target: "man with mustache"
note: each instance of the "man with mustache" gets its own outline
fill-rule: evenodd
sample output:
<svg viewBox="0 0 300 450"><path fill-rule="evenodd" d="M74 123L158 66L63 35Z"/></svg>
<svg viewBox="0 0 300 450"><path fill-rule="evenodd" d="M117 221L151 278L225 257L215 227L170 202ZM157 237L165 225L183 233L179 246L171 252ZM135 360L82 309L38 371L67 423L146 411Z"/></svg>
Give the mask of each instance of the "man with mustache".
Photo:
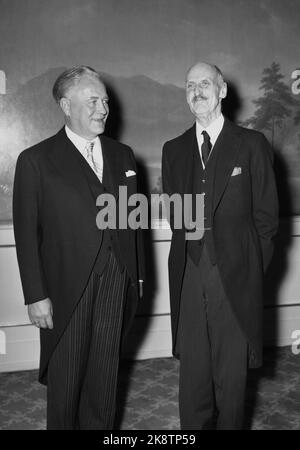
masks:
<svg viewBox="0 0 300 450"><path fill-rule="evenodd" d="M196 240L192 240L186 229L174 229L174 216L170 215L170 224L173 232L169 260L169 273L173 351L180 360L179 404L182 429L202 429L211 428L216 405L218 414L217 429L237 429L242 428L247 367L259 367L262 362L262 291L263 273L267 268L272 255L272 239L277 231L278 215L277 195L272 163L272 150L262 133L236 126L224 117L221 110L221 103L227 94L227 85L220 70L216 66L199 62L188 71L186 79L186 97L191 111L196 119L196 123L182 135L166 143L163 149L162 167L164 192L170 195L174 193L200 195L204 196L203 212L204 227Z"/></svg>
<svg viewBox="0 0 300 450"><path fill-rule="evenodd" d="M53 88L53 96L64 114L65 126L55 135L22 152L17 161L14 185L13 214L17 253L25 300L31 322L40 329L41 350L39 380L47 386L47 429L112 429L114 421L116 392L121 336L134 314L137 305L139 280L143 280L143 257L141 240L134 229L98 229L96 225L97 208L96 199L100 194L109 193L117 198L120 185L126 186L128 195L136 194L136 166L132 149L103 135L109 111L107 91L98 72L88 66L79 66L67 70L58 77Z"/></svg>

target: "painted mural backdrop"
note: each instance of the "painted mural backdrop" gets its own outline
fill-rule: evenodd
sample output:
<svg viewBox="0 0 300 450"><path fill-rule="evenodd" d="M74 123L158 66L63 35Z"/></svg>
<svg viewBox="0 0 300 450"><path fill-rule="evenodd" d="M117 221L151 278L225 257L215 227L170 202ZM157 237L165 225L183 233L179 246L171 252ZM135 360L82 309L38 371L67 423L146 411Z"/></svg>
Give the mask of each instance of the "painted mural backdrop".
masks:
<svg viewBox="0 0 300 450"><path fill-rule="evenodd" d="M88 64L101 72L111 91L111 118L108 124L108 132L132 147L148 181L149 191L159 192L161 188L160 166L162 144L167 140L181 133L194 122L185 101L184 80L187 68L199 59L217 64L223 71L230 85L227 110L238 123L263 131L271 142L275 152L275 163L282 214L300 214L300 63L299 40L300 6L299 0L156 0L0 0L0 220L10 222L12 217L11 206L13 180L16 157L23 149L55 133L63 124L62 115L51 97L51 91L54 80L65 68L79 64Z"/></svg>

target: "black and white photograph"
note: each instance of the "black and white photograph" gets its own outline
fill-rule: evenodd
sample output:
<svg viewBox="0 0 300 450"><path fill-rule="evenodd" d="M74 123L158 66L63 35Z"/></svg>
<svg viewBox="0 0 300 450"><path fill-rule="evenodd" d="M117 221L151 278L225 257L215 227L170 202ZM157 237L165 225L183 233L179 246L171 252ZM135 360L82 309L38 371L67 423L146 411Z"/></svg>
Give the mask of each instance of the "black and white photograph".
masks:
<svg viewBox="0 0 300 450"><path fill-rule="evenodd" d="M300 0L0 0L0 430L100 430L110 437L104 444L119 444L118 433L131 432L133 446L138 446L142 429L160 445L197 444L199 430L300 430Z"/></svg>

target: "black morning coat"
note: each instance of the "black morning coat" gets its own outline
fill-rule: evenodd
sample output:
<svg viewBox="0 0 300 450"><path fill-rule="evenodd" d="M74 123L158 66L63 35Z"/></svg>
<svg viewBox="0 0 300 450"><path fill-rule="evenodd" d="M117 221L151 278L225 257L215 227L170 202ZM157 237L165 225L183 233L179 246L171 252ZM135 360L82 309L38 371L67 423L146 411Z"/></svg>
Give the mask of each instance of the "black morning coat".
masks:
<svg viewBox="0 0 300 450"><path fill-rule="evenodd" d="M273 247L272 239L276 233L278 225L278 209L277 192L272 164L273 156L270 146L262 133L240 127L226 119L223 128L215 144L213 151L218 153L212 196L212 230L217 262L224 288L233 311L249 345L249 367L260 367L262 360L263 276L272 257ZM163 149L162 168L164 192L170 195L174 193L189 194L193 192L193 170L192 166L194 147L197 143L195 125L182 135L166 143ZM186 258L186 250L185 229L173 230L169 259L169 274L173 352L175 352L182 283ZM237 175L232 176L235 168Z"/></svg>
<svg viewBox="0 0 300 450"><path fill-rule="evenodd" d="M47 364L52 353L86 287L101 243L101 231L97 228L96 219L99 209L78 159L78 151L67 137L63 127L57 134L22 152L19 156L16 167L13 200L13 220L18 261L26 305L49 297L53 304L53 330L40 329L41 345L40 368L39 378L41 382L46 384ZM108 193L114 194L118 198L119 186L127 186L129 196L137 192L137 176L126 176L127 170L136 173L137 169L132 150L128 147L102 135L100 137L104 162L103 183ZM131 229L113 231L119 240L120 255L129 275L130 280L124 317L130 322L135 312L138 296L138 279L144 279L143 248L140 233Z"/></svg>

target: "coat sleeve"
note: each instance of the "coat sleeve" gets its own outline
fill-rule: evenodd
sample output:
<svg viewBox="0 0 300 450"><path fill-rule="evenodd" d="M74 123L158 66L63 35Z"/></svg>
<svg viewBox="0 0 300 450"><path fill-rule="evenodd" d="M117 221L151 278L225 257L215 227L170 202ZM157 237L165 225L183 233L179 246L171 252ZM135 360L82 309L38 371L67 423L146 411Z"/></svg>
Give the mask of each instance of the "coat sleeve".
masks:
<svg viewBox="0 0 300 450"><path fill-rule="evenodd" d="M273 152L267 140L263 134L259 134L255 148L252 154L251 166L252 192L253 201L252 205L253 215L255 226L259 236L262 251L264 271L266 270L271 260L273 252L273 240L278 228L278 202L277 191L273 167Z"/></svg>
<svg viewBox="0 0 300 450"><path fill-rule="evenodd" d="M17 256L25 301L25 304L30 304L41 300L48 297L44 279L40 255L41 231L39 221L40 184L38 171L31 160L27 151L20 153L17 161L14 181L13 198L13 222Z"/></svg>

